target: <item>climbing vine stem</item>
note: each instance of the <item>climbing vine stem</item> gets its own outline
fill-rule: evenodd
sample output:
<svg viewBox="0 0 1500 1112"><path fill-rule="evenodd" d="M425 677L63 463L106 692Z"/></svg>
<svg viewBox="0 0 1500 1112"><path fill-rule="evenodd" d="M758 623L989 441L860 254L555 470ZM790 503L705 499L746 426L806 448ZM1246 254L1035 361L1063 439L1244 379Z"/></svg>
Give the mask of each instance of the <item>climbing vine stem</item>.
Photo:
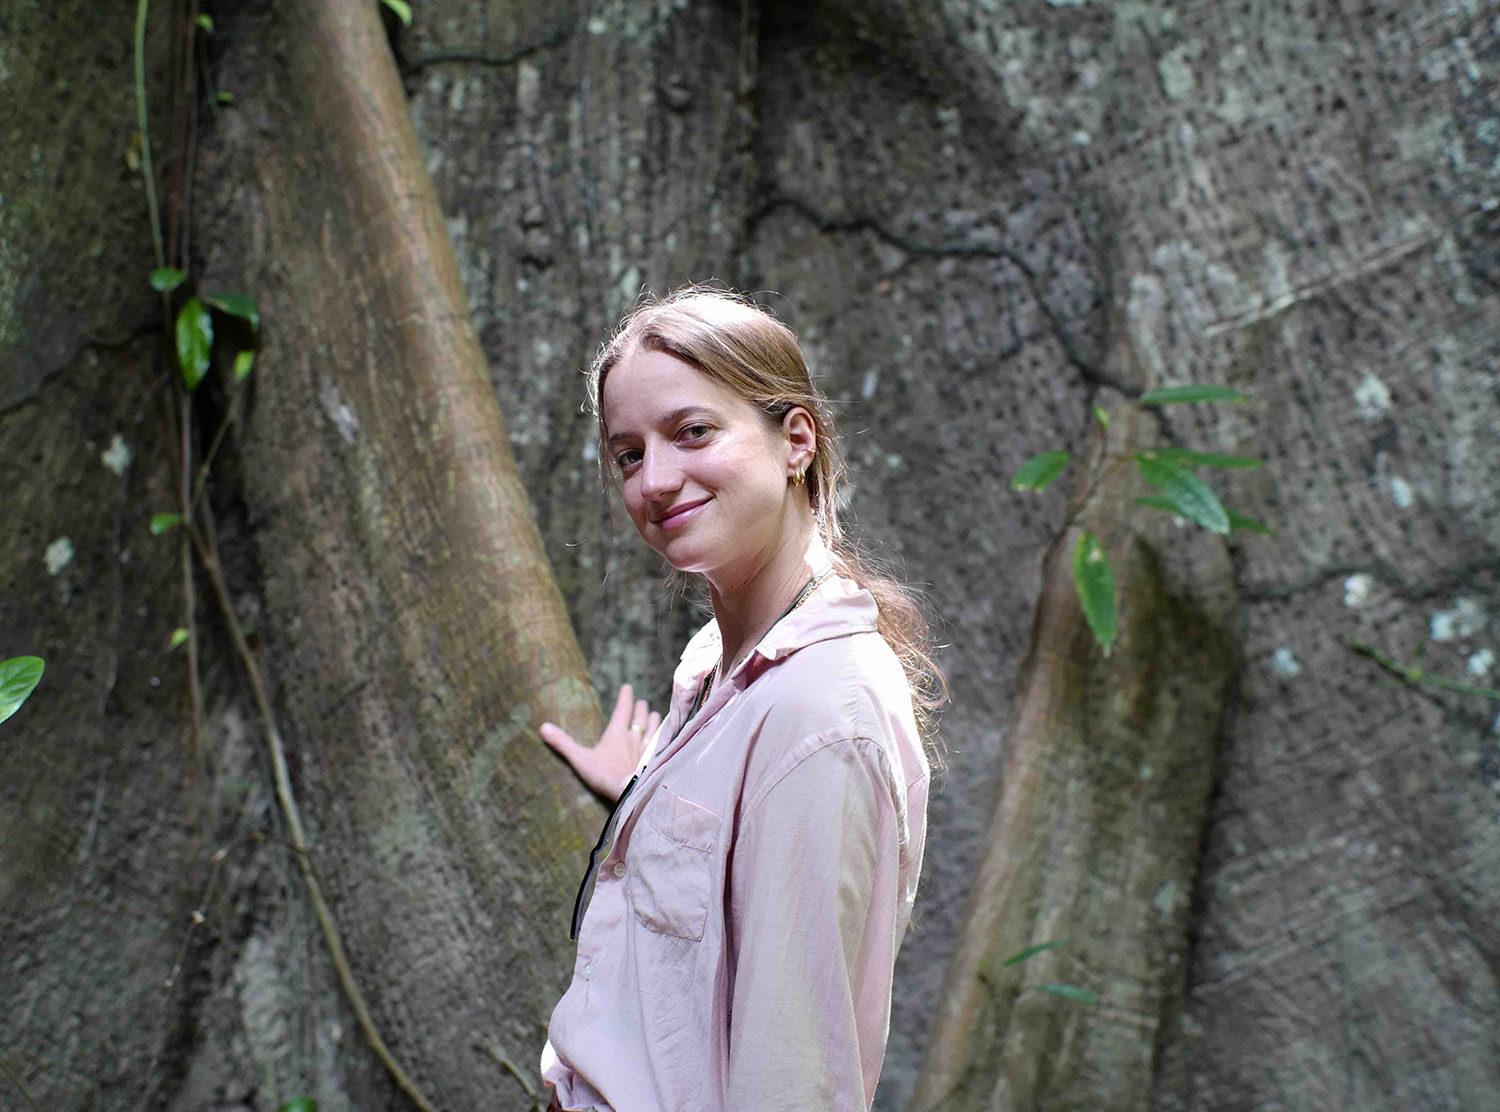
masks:
<svg viewBox="0 0 1500 1112"><path fill-rule="evenodd" d="M1500 689L1489 688L1429 673L1413 665L1403 664L1366 644L1351 640L1347 644L1352 651L1371 659L1409 684L1418 685L1423 684L1464 694L1472 695L1500 701Z"/></svg>
<svg viewBox="0 0 1500 1112"><path fill-rule="evenodd" d="M215 349L227 359L233 352L231 386L238 385L250 374L259 342L259 309L251 298L238 292L190 292L174 316L171 311L172 294L189 280L187 271L169 264L161 232L161 222L150 153L145 75L145 36L150 0L138 0L135 42L135 86L141 157L156 263L149 284L161 294L167 346L173 353L179 456L177 513L153 513L149 528L155 536L179 527L186 625L173 634L172 646L187 643L189 694L192 705L192 756L196 761L202 732L202 698L199 677L194 582L195 562L207 578L234 649L248 677L267 740L274 788L295 855L337 976L370 1047L398 1085L421 1112L436 1112L433 1104L389 1052L349 965L339 932L312 863L304 827L296 802L284 748L260 669L234 611L219 561L211 503L204 498L210 469L229 425L227 409L201 462L194 466L193 395L211 370ZM195 18L195 32L213 33L212 19ZM196 96L197 81L188 81L189 95ZM174 255L183 250L174 242Z"/></svg>

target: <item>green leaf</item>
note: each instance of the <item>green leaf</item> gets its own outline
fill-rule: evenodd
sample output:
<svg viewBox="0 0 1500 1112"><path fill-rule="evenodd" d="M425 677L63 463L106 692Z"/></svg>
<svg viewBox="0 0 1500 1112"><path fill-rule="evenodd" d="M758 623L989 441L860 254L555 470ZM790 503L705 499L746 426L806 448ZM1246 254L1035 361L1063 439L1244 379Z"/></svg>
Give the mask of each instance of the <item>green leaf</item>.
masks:
<svg viewBox="0 0 1500 1112"><path fill-rule="evenodd" d="M253 330L258 330L259 320L258 308L253 300L244 294L234 293L219 293L204 296L204 300L210 305L225 313L246 321Z"/></svg>
<svg viewBox="0 0 1500 1112"><path fill-rule="evenodd" d="M242 380L250 374L255 356L254 350L244 350L237 353L234 362L233 373L236 381Z"/></svg>
<svg viewBox="0 0 1500 1112"><path fill-rule="evenodd" d="M1065 944L1068 940L1064 938L1050 941L1025 948L1004 961L1002 965L1007 967L1021 963L1038 954L1055 947Z"/></svg>
<svg viewBox="0 0 1500 1112"><path fill-rule="evenodd" d="M1017 491L1032 490L1041 491L1055 479L1067 465L1070 459L1070 453L1060 450L1054 450L1035 455L1024 462L1012 480L1011 488Z"/></svg>
<svg viewBox="0 0 1500 1112"><path fill-rule="evenodd" d="M1150 508L1167 512L1179 517L1181 516L1176 506L1168 499L1161 496L1150 495L1139 497L1135 499L1138 504Z"/></svg>
<svg viewBox="0 0 1500 1112"><path fill-rule="evenodd" d="M1181 467L1210 467L1226 469L1251 469L1261 467L1264 462L1258 458L1205 453L1180 448L1166 447L1140 453L1136 458L1155 458L1162 459Z"/></svg>
<svg viewBox="0 0 1500 1112"><path fill-rule="evenodd" d="M1196 475L1164 460L1138 456L1136 460L1138 468L1146 481L1163 492L1177 513L1218 534L1228 534L1229 523L1223 507L1206 483Z"/></svg>
<svg viewBox="0 0 1500 1112"><path fill-rule="evenodd" d="M282 1105L278 1112L317 1112L317 1103L313 1098L304 1096L288 1102Z"/></svg>
<svg viewBox="0 0 1500 1112"><path fill-rule="evenodd" d="M212 34L214 27L212 18L206 14L199 14L196 21L198 26L206 33Z"/></svg>
<svg viewBox="0 0 1500 1112"><path fill-rule="evenodd" d="M1075 586L1088 624L1102 650L1108 654L1117 633L1117 613L1115 584L1111 563L1096 537L1086 531L1081 534L1074 553L1073 567Z"/></svg>
<svg viewBox="0 0 1500 1112"><path fill-rule="evenodd" d="M1037 991L1046 993L1074 1001L1085 1005L1092 1006L1097 1004L1098 998L1096 994L1086 989L1072 985L1049 982L1034 986Z"/></svg>
<svg viewBox="0 0 1500 1112"><path fill-rule="evenodd" d="M1231 530L1241 530L1258 532L1270 536L1275 536L1275 530L1263 522L1226 507L1226 512Z"/></svg>
<svg viewBox="0 0 1500 1112"><path fill-rule="evenodd" d="M1108 412L1100 405L1093 406L1093 413L1095 417L1102 429L1107 430L1110 424L1110 418Z"/></svg>
<svg viewBox="0 0 1500 1112"><path fill-rule="evenodd" d="M1209 385L1179 385L1146 392L1137 400L1143 405L1177 403L1214 402L1226 401L1241 402L1249 400L1247 395L1221 386Z"/></svg>
<svg viewBox="0 0 1500 1112"><path fill-rule="evenodd" d="M178 647L186 642L189 638L189 631L183 627L179 627L172 632L169 644L169 651Z"/></svg>
<svg viewBox="0 0 1500 1112"><path fill-rule="evenodd" d="M189 392L193 391L202 380L208 369L213 338L213 328L211 316L198 298L190 298L182 307L178 314L176 328L176 345L179 364L184 384Z"/></svg>
<svg viewBox="0 0 1500 1112"><path fill-rule="evenodd" d="M169 292L177 288L187 277L186 272L176 268L164 267L153 270L150 277L150 284L153 289L162 292Z"/></svg>
<svg viewBox="0 0 1500 1112"><path fill-rule="evenodd" d="M183 519L181 513L169 512L160 512L152 515L149 527L152 535L159 535L181 524Z"/></svg>
<svg viewBox="0 0 1500 1112"><path fill-rule="evenodd" d="M412 21L412 14L410 6L405 0L383 0L385 6L395 13L405 26L410 26Z"/></svg>
<svg viewBox="0 0 1500 1112"><path fill-rule="evenodd" d="M231 104L234 100L234 94L226 90L221 90L216 93L216 100L221 104Z"/></svg>
<svg viewBox="0 0 1500 1112"><path fill-rule="evenodd" d="M21 656L0 661L0 723L14 714L26 700L41 680L44 669L44 660L35 656Z"/></svg>

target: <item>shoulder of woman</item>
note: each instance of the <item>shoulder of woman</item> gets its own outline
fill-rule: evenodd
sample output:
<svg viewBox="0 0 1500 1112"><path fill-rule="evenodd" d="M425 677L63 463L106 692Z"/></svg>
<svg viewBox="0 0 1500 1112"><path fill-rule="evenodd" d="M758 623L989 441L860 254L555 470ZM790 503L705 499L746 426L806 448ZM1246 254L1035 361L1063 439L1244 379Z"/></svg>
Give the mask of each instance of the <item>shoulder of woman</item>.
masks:
<svg viewBox="0 0 1500 1112"><path fill-rule="evenodd" d="M887 730L886 718L891 707L910 709L910 691L904 670L894 652L879 633L872 629L810 643L766 666L746 693L766 702L769 715L813 730L842 725L854 735L864 729Z"/></svg>
<svg viewBox="0 0 1500 1112"><path fill-rule="evenodd" d="M927 772L905 675L892 650L877 633L872 633L811 644L771 667L751 685L752 696L763 704L746 770L745 791L749 793L779 779L824 745L840 742L862 742L877 750L893 784L904 786Z"/></svg>

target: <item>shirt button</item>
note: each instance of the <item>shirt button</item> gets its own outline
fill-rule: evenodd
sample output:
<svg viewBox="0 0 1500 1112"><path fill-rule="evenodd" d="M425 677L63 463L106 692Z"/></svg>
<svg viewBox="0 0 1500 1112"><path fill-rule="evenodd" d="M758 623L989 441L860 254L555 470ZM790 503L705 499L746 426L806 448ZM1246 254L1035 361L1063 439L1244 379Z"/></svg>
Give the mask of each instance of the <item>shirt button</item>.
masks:
<svg viewBox="0 0 1500 1112"><path fill-rule="evenodd" d="M622 862L617 862L613 867L613 873L616 878L623 878L626 872L626 865Z"/></svg>
<svg viewBox="0 0 1500 1112"><path fill-rule="evenodd" d="M592 963L590 963L585 966L583 973L585 979L591 979L592 973L594 968Z"/></svg>

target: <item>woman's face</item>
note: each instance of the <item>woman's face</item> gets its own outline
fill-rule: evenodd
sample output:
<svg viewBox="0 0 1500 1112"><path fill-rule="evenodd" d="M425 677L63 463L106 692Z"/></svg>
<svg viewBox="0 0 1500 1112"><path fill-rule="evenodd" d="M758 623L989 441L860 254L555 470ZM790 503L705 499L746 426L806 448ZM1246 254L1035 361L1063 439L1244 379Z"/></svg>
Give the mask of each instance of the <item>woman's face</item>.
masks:
<svg viewBox="0 0 1500 1112"><path fill-rule="evenodd" d="M719 587L748 582L790 536L796 522L797 496L787 483L793 470L805 468L812 458L813 436L805 411L795 409L779 427L771 424L760 410L684 361L668 353L638 347L610 371L604 381L601 406L608 438L606 449L620 479L625 506L644 541L678 570L703 573Z"/></svg>

